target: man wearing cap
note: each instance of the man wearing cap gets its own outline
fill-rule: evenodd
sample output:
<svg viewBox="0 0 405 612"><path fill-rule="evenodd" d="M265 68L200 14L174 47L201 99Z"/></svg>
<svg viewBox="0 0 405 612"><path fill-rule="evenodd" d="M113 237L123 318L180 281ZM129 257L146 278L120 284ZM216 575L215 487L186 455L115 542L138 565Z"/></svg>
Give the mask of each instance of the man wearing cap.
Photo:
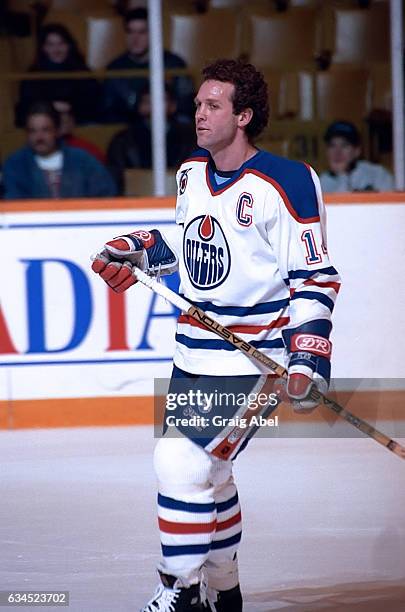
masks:
<svg viewBox="0 0 405 612"><path fill-rule="evenodd" d="M360 136L356 127L351 123L343 121L336 121L329 126L324 137L326 144L326 152L329 170L320 175L321 186L324 192L382 191L391 191L394 187L393 178L390 172L380 165L359 159L361 150Z"/></svg>

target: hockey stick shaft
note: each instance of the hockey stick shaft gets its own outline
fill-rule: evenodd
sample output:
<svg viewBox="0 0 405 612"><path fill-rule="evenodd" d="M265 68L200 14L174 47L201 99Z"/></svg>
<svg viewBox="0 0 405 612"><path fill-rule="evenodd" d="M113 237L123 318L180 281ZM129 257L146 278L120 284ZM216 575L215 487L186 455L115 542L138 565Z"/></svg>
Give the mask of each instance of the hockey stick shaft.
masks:
<svg viewBox="0 0 405 612"><path fill-rule="evenodd" d="M146 274L134 265L133 273L140 282L203 325L210 331L215 333L251 358L255 359L280 377L286 379L289 374L285 368L247 342L212 318L201 309L195 306L155 279ZM318 402L334 412L353 426L403 459L405 459L405 448L401 445L384 434L362 419L356 416L322 393L313 385L308 399Z"/></svg>

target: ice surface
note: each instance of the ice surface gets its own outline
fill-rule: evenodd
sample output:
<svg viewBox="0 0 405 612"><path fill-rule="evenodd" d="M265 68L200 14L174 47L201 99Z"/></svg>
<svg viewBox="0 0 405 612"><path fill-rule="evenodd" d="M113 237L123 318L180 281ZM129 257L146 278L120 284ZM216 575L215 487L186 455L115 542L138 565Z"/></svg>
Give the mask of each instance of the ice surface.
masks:
<svg viewBox="0 0 405 612"><path fill-rule="evenodd" d="M241 580L246 602L245 612L285 611L306 612L325 610L356 612L398 612L405 609L405 463L370 439L306 439L259 439L252 442L235 463L244 520L244 534L240 552ZM151 427L118 427L0 432L0 590L70 590L70 612L135 612L149 599L156 585L155 566L159 556L159 544L155 513L155 483L152 467L153 434Z"/></svg>

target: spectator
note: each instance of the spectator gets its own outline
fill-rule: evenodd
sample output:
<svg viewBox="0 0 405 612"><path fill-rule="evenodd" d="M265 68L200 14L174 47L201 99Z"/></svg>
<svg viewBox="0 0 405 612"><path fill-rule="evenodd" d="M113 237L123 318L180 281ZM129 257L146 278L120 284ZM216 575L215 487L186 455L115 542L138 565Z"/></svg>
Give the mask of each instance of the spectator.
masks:
<svg viewBox="0 0 405 612"><path fill-rule="evenodd" d="M114 182L106 169L93 157L83 150L61 144L58 140L58 134L60 118L53 106L47 102L38 102L30 110L27 115L26 127L27 133L27 146L18 150L7 158L4 164L3 177L6 199L57 198L72 198L113 196L116 192Z"/></svg>
<svg viewBox="0 0 405 612"><path fill-rule="evenodd" d="M50 79L23 81L20 88L20 96L16 111L16 124L20 126L24 125L26 112L34 102L47 100L51 102L56 100L67 99L71 100L79 124L97 121L99 113L97 102L100 98L100 86L94 79L62 79ZM29 72L56 72L89 71L75 40L67 29L62 24L48 24L39 33L37 57L33 65L29 68Z"/></svg>
<svg viewBox="0 0 405 612"><path fill-rule="evenodd" d="M65 144L70 146L79 148L84 150L91 154L103 164L106 164L106 157L104 152L95 144L85 139L75 136L73 132L74 132L76 125L75 115L70 101L66 100L53 101L53 106L59 114L60 118L60 124L59 135Z"/></svg>
<svg viewBox="0 0 405 612"><path fill-rule="evenodd" d="M114 136L107 150L107 162L111 172L116 180L120 193L124 192L124 169L129 168L151 168L152 164L151 122L151 103L149 87L147 85L139 95L134 120L128 129L122 131ZM187 157L195 147L195 131L191 124L179 121L176 116L177 105L172 91L166 86L166 146L167 164L169 168L175 168Z"/></svg>
<svg viewBox="0 0 405 612"><path fill-rule="evenodd" d="M329 126L324 137L326 144L326 151L329 170L320 175L321 186L324 192L380 191L388 191L393 189L393 177L383 166L360 160L361 147L360 136L356 127L351 123L343 121L336 121Z"/></svg>
<svg viewBox="0 0 405 612"><path fill-rule="evenodd" d="M149 69L149 51L148 14L146 8L138 8L128 12L124 19L127 44L127 51L115 59L107 66L107 70ZM140 92L149 81L148 74L143 77L106 79L104 97L104 112L103 117L106 122L114 122L131 123L138 98ZM193 85L190 77L173 77L172 85L178 106L178 112L191 121L193 114ZM180 57L165 50L163 60L165 69L185 68L186 64Z"/></svg>

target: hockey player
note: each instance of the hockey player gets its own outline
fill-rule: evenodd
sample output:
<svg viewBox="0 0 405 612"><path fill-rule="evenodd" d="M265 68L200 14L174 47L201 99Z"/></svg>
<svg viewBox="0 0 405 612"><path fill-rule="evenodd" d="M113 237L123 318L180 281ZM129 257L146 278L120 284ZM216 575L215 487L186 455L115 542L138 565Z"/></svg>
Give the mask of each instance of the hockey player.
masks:
<svg viewBox="0 0 405 612"><path fill-rule="evenodd" d="M331 316L339 286L339 276L329 261L326 245L325 214L318 177L312 168L303 163L288 160L257 149L253 143L267 124L269 114L267 88L262 75L250 64L232 60L219 60L203 69L203 81L196 97L196 130L199 149L183 163L177 174L178 190L176 210L177 238L164 236L157 230L135 232L107 242L93 263L93 269L118 293L135 283L130 266L135 263L151 274L170 273L179 267L182 294L224 325L288 368L287 392L296 410L305 412L316 407L307 397L313 384L325 393L330 378ZM220 612L241 612L242 600L238 576L237 551L241 536L241 516L237 491L232 475L232 460L242 449L255 430L244 436L235 429L227 436L205 435L201 439L185 427L177 438L163 436L157 444L153 461L159 486L158 509L162 554L159 569L161 584L142 612L182 612L205 609ZM182 381L191 386L210 379L226 379L231 375L248 389L267 389L268 378L256 363L183 313L178 319L172 389ZM269 414L270 406L264 406L261 414Z"/></svg>

